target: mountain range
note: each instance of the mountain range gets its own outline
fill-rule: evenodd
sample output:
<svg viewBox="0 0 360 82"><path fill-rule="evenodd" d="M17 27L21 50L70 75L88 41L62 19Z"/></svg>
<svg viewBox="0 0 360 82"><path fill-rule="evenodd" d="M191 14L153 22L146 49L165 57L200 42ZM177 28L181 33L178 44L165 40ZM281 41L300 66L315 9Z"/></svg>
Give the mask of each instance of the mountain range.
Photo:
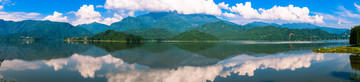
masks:
<svg viewBox="0 0 360 82"><path fill-rule="evenodd" d="M0 34L2 39L13 39L32 38L38 39L53 40L61 40L67 37L75 37L77 36L91 34L91 32L81 27L75 27L68 23L58 22L46 21L28 20L17 22L0 20Z"/></svg>
<svg viewBox="0 0 360 82"><path fill-rule="evenodd" d="M341 34L347 31L349 31L349 29L341 29L337 28L323 27L315 25L308 23L290 23L280 24L282 25L278 24L272 23L256 22L256 21L245 25L243 25L243 28L249 29L255 27L261 27L268 26L272 25L270 26L280 27L292 29L319 29L323 30L332 34Z"/></svg>
<svg viewBox="0 0 360 82"><path fill-rule="evenodd" d="M128 17L123 19L122 21L116 22L108 26L106 25L94 22L95 23L73 26L69 23L45 21L28 20L17 22L0 20L0 36L3 38L9 38L32 37L44 39L57 40L69 37L75 37L83 35L90 35L99 33L104 32L107 30L111 30L123 32L141 36L146 40L165 39L170 39L182 33L182 36L186 36L198 33L208 36L214 36L218 39L223 40L313 40L336 39L345 39L349 31L348 29L341 29L325 27L322 27L307 23L291 23L279 25L279 24L259 22L253 22L248 24L242 25L238 25L229 21L225 21L220 19L215 16L202 14L180 14L175 11L173 12L151 12L147 14L134 17ZM291 33L295 34L291 39L289 36ZM182 32L189 33L193 34L185 34ZM195 31L188 32L191 30L197 30Z"/></svg>

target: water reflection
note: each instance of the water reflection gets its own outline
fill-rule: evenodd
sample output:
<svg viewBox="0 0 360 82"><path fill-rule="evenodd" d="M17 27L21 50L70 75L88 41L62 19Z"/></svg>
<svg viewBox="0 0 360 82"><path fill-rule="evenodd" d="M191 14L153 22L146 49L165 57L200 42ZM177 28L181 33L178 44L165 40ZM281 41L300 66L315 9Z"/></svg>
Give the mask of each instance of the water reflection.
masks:
<svg viewBox="0 0 360 82"><path fill-rule="evenodd" d="M218 78L228 78L234 76L254 77L260 74L255 71L264 70L274 70L278 72L284 71L295 71L299 69L307 69L318 62L340 60L336 58L343 58L343 56L328 58L326 59L324 54L311 53L312 48L342 45L338 43L329 43L285 44L243 44L223 42L215 43L149 43L137 44L115 43L89 43L85 44L79 43L74 44L62 43L35 43L28 44L8 43L0 44L0 58L4 59L0 65L0 73L6 78L10 77L15 78L24 74L31 75L40 71L46 71L46 73L38 73L39 76L44 75L47 77L67 77L65 75L74 78L80 77L84 79L90 79L92 81L102 81L106 80L110 82L126 81L129 82L136 82L140 81L153 82L163 81L168 82L185 82L214 81ZM359 58L355 55L350 56L351 68L359 70L356 62ZM347 67L343 64L334 64L335 67ZM32 78L21 78L25 81L33 81ZM349 63L348 57L346 54L345 62ZM46 81L51 81L51 79L47 79Z"/></svg>
<svg viewBox="0 0 360 82"><path fill-rule="evenodd" d="M353 54L355 55L350 55L350 59L349 57L350 60L351 68L355 70L360 71L360 55L358 54Z"/></svg>
<svg viewBox="0 0 360 82"><path fill-rule="evenodd" d="M107 74L108 81L111 82L127 81L130 82L143 82L141 81L156 82L162 81L169 82L195 82L214 81L217 76L220 76L225 78L233 73L243 76L245 75L249 76L253 76L255 70L260 69L268 69L285 70L287 69L294 70L298 68L307 68L311 66L311 61L319 61L323 60L323 54L316 54L312 53L302 54L290 54L278 53L280 54L270 56L258 57L254 57L246 55L241 55L237 56L221 61L217 64L203 67L189 66L180 67L176 69L157 69L139 70L121 71L117 73L111 73Z"/></svg>
<svg viewBox="0 0 360 82"><path fill-rule="evenodd" d="M104 63L105 64L110 64L114 65L114 67L120 70L134 70L135 68L135 64L128 64L126 63L122 60L121 59L112 57L110 54L108 55L103 56L99 57L85 56L77 54L75 54L70 57L71 58L61 59L53 59L48 61L44 61L45 64L51 67L54 67L54 71L62 69L63 67L68 65L69 62L75 64L75 67L69 67L78 71L84 78L89 78L87 77L94 78L95 76L95 72L101 69Z"/></svg>
<svg viewBox="0 0 360 82"><path fill-rule="evenodd" d="M237 56L221 61L214 65L206 66L202 67L194 66L182 66L175 69L150 69L146 66L139 65L135 64L129 64L125 62L121 59L113 57L109 54L104 56L98 57L87 56L75 54L68 58L63 58L30 62L28 62L21 60L5 60L2 64L0 71L15 70L15 71L24 70L33 70L40 69L41 64L45 64L48 66L53 67L54 71L61 70L65 67L72 69L79 72L83 78L95 78L95 72L100 70L104 64L110 64L119 71L115 73L110 72L106 74L106 78L107 78L109 82L127 81L132 82L142 81L155 82L161 81L172 82L189 82L210 81L214 81L216 77L220 76L225 78L233 73L243 76L245 75L250 76L254 76L254 71L260 69L267 69L284 70L288 69L293 70L300 68L307 68L311 66L311 61L319 61L323 60L323 54L305 53L307 54L291 54L279 53L279 54L261 57L255 57L247 55L241 55ZM75 65L69 65L70 63Z"/></svg>
<svg viewBox="0 0 360 82"><path fill-rule="evenodd" d="M78 54L87 50L91 47L90 45L78 44L69 44L61 42L35 42L30 44L26 44L19 42L0 42L0 51L1 51L0 55L0 59L20 59L32 61L37 60L45 60L57 58L66 58L77 52Z"/></svg>
<svg viewBox="0 0 360 82"><path fill-rule="evenodd" d="M108 52L120 51L126 49L131 49L136 47L140 47L145 43L135 43L119 42L92 42L88 44L94 45L100 48L104 49Z"/></svg>
<svg viewBox="0 0 360 82"><path fill-rule="evenodd" d="M42 66L39 65L40 62L29 62L22 60L14 59L16 60L5 60L3 61L1 66L0 71L6 71L11 70L18 71L29 70L33 70L38 69Z"/></svg>

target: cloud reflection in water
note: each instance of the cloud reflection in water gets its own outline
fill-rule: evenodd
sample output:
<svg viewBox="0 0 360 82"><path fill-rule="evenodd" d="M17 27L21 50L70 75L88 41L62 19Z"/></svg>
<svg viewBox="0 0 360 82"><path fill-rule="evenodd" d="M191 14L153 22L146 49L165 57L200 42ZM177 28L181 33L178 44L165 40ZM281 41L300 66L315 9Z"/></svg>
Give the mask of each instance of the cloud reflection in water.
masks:
<svg viewBox="0 0 360 82"><path fill-rule="evenodd" d="M224 60L215 65L202 67L186 66L175 69L157 69L139 70L121 71L117 73L111 73L107 74L108 82L117 82L121 81L128 82L137 82L139 81L156 82L162 81L167 82L195 82L214 81L217 76L225 77L231 75L231 73L236 73L239 75L244 75L253 76L255 70L260 69L265 69L270 68L278 70L285 70L287 69L294 70L298 68L306 68L310 67L312 61L320 61L324 59L324 54L306 53L308 54L286 54L280 53L280 54L261 57L254 57L246 55L242 55L236 56L232 58Z"/></svg>
<svg viewBox="0 0 360 82"><path fill-rule="evenodd" d="M135 64L128 64L126 63L122 60L118 58L113 57L109 54L104 56L99 57L85 56L77 54L75 54L70 57L71 58L63 59L54 59L47 61L43 61L49 66L53 66L55 71L63 68L63 66L66 66L68 62L71 62L76 64L76 65L75 69L79 71L81 75L85 78L89 78L87 77L94 78L95 76L95 72L101 69L102 65L105 64L114 64L115 68L119 68L121 70L131 69L135 69Z"/></svg>
<svg viewBox="0 0 360 82"><path fill-rule="evenodd" d="M117 82L121 81L130 82L136 82L140 81L153 82L163 81L168 82L189 82L210 81L214 81L216 77L220 76L225 78L233 73L243 76L255 76L254 71L260 69L291 70L295 70L299 68L307 68L311 66L311 61L320 61L324 60L324 54L319 54L308 52L310 53L280 53L273 55L269 55L261 57L255 57L244 54L240 55L221 61L214 65L200 67L194 66L182 66L175 69L169 68L165 68L151 69L146 66L142 66L137 64L129 64L125 62L120 58L116 58L109 54L104 56L96 57L80 55L81 54L75 54L68 58L63 58L47 60L28 62L21 60L5 60L1 66L0 71L11 70L33 70L41 68L40 64L44 64L51 67L56 71L65 68L72 68L76 70L80 73L82 77L87 78L95 78L95 72L101 70L104 64L108 64L116 68L117 72L110 72L105 75L109 82ZM140 69L145 67L147 69Z"/></svg>

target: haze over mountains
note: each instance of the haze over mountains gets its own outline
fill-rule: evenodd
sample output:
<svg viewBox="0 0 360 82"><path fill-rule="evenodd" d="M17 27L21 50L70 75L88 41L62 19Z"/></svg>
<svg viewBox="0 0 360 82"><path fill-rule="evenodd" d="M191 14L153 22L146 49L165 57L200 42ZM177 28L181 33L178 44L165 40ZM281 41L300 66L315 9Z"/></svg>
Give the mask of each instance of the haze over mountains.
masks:
<svg viewBox="0 0 360 82"><path fill-rule="evenodd" d="M282 24L282 25L259 22L255 22L244 25L238 25L229 21L225 21L220 19L215 16L202 14L188 14L190 15L179 14L175 11L176 12L153 12L135 17L129 17L125 18L121 21L113 23L109 26L95 22L90 24L79 25L75 27L67 23L46 21L41 21L29 20L17 22L8 21L0 20L0 35L4 38L34 37L38 38L47 39L53 39L57 40L69 37L74 37L84 35L88 35L100 33L110 29L121 32L128 33L141 36L145 39L169 39L183 32L189 33L202 32L199 34L206 33L202 35L208 35L207 38L214 36L218 39L223 40L292 40L314 40L337 39L343 39L347 38L339 35L343 34L347 34L348 29L341 29L317 26L312 24L304 23L296 23ZM295 34L293 38L289 37L291 33ZM193 35L191 34L182 34L182 36L187 35ZM191 31L196 30L198 31Z"/></svg>

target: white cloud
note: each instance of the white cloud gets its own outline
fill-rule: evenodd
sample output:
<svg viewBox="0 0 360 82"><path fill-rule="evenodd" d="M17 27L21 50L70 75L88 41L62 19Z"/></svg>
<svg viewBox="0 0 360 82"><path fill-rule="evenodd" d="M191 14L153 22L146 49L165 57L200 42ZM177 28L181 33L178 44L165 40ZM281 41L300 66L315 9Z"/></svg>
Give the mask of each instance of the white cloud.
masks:
<svg viewBox="0 0 360 82"><path fill-rule="evenodd" d="M354 5L357 9L359 13L360 11L360 6L355 3L354 4Z"/></svg>
<svg viewBox="0 0 360 82"><path fill-rule="evenodd" d="M120 21L124 18L119 15L115 13L114 12L114 17L112 18L108 17L104 19L101 23L108 25L110 25L115 22L116 22Z"/></svg>
<svg viewBox="0 0 360 82"><path fill-rule="evenodd" d="M236 15L232 13L228 13L227 12L223 13L223 16L228 17L236 17Z"/></svg>
<svg viewBox="0 0 360 82"><path fill-rule="evenodd" d="M96 8L103 8L105 6L101 5L96 5Z"/></svg>
<svg viewBox="0 0 360 82"><path fill-rule="evenodd" d="M360 18L360 14L353 13L352 11L348 10L343 6L339 6L338 9L342 11L340 12L335 12L338 14L345 17L358 18Z"/></svg>
<svg viewBox="0 0 360 82"><path fill-rule="evenodd" d="M101 22L101 14L98 12L94 10L94 6L92 5L84 5L76 12L75 13L75 14L77 18L77 20L73 21L72 24L76 26L76 25L83 24L89 24L95 22Z"/></svg>
<svg viewBox="0 0 360 82"><path fill-rule="evenodd" d="M10 2L10 0L0 0L0 2Z"/></svg>
<svg viewBox="0 0 360 82"><path fill-rule="evenodd" d="M221 10L213 1L214 0L106 0L105 6L103 6L107 9L121 10L140 11L147 11L151 12L155 11L165 11L165 12L169 11L173 11L175 10L183 14L188 14L201 13L215 15L221 15L222 11Z"/></svg>
<svg viewBox="0 0 360 82"><path fill-rule="evenodd" d="M218 4L219 8L224 9L229 9L229 4L225 4L225 2L222 2Z"/></svg>
<svg viewBox="0 0 360 82"><path fill-rule="evenodd" d="M4 7L5 6L0 5L0 9L1 11Z"/></svg>
<svg viewBox="0 0 360 82"><path fill-rule="evenodd" d="M39 18L37 17L42 14L37 13L33 13L19 12L0 12L0 19L3 19L9 21L20 21L30 19L34 19Z"/></svg>
<svg viewBox="0 0 360 82"><path fill-rule="evenodd" d="M66 16L63 17L63 14L56 11L55 11L53 15L50 15L44 18L43 20L47 20L59 22L68 22L68 20Z"/></svg>
<svg viewBox="0 0 360 82"><path fill-rule="evenodd" d="M318 15L312 16L309 15L310 12L308 8L306 7L301 8L299 7L295 7L292 5L286 6L288 7L275 6L270 9L265 9L259 8L261 9L255 9L251 7L251 2L246 2L245 4L241 3L235 5L237 6L232 6L230 9L230 11L236 13L240 15L244 18L249 19L253 18L260 19L280 20L291 21L301 22L312 23L320 23L318 24L324 23L323 18L323 17Z"/></svg>
<svg viewBox="0 0 360 82"><path fill-rule="evenodd" d="M76 25L85 24L89 24L95 22L101 23L103 24L110 25L115 22L121 21L123 18L122 16L115 13L114 14L112 18L110 17L108 17L104 19L103 18L100 13L100 12L94 10L94 6L92 5L84 5L76 12L70 12L68 13L73 13L75 14L77 18L76 20L71 23L76 26ZM134 13L135 12L132 12L132 16ZM129 13L131 13L130 11Z"/></svg>

